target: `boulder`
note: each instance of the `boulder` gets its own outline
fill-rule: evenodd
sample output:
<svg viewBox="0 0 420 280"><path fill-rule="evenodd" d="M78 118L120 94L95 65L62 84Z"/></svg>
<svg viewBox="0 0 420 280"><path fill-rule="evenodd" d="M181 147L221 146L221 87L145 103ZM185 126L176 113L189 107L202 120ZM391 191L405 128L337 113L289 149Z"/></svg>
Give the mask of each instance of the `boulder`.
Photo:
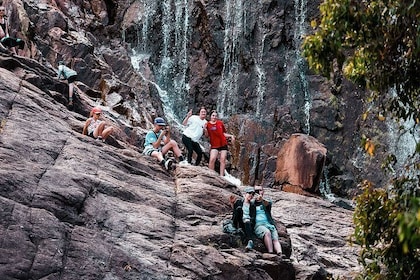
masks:
<svg viewBox="0 0 420 280"><path fill-rule="evenodd" d="M313 193L317 193L319 190L319 185L326 158L327 150L324 145L311 136L304 134L297 133L292 135L284 144L278 153L275 178L277 184L283 185L291 185L291 187L286 189L301 189Z"/></svg>

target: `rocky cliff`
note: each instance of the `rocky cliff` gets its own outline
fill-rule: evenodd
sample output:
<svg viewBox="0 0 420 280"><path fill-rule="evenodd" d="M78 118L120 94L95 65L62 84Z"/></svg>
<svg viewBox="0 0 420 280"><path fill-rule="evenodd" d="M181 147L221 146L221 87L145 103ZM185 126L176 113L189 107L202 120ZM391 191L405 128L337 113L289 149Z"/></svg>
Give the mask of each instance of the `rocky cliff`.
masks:
<svg viewBox="0 0 420 280"><path fill-rule="evenodd" d="M5 279L233 279L325 279L329 274L348 278L358 269L356 259L357 248L348 246L346 240L351 231L351 212L317 198L308 198L282 192L275 188L268 188L267 193L274 201L274 217L282 224L283 244L291 258L283 260L263 253L262 249L246 253L234 237L222 232L222 221L230 216L229 195L239 195L241 189L203 167L180 167L173 173L167 173L153 161L141 155L142 139L154 116L165 114L159 90L155 85L154 56L149 57L151 63L142 61L140 74L132 65L129 45L122 39L123 35L137 37L129 30L142 7L141 1L3 1L10 14L12 34L25 39L27 46L16 56L0 53L0 170L1 236L0 274ZM273 111L266 112L276 121L259 123L245 114L234 114L229 121L231 129L239 136L233 166L245 183L266 182L266 186L272 186L276 152L291 133L300 130L300 125L287 106L279 106ZM91 106L102 105L108 123L117 129L107 144L80 135ZM67 109L67 84L54 78L58 60L63 60L79 72L78 91L73 112ZM215 23L204 19L222 20L224 15L215 13L218 1L192 1L190 11L196 12L198 29L206 33L205 25ZM196 61L195 66L205 65L209 59L215 76L220 75L220 57L212 52L216 45L211 36L199 41L212 54ZM277 7L287 7L280 1L266 1L268 13ZM205 77L197 76L197 84L207 80L211 92L213 76L206 73ZM334 143L325 141L328 151L334 151ZM259 159L250 164L250 154L258 154ZM288 14L286 9L275 13L281 18ZM322 140L338 140L330 135ZM190 104L210 102L201 99ZM193 95L201 96L202 88ZM160 22L149 22L158 26Z"/></svg>

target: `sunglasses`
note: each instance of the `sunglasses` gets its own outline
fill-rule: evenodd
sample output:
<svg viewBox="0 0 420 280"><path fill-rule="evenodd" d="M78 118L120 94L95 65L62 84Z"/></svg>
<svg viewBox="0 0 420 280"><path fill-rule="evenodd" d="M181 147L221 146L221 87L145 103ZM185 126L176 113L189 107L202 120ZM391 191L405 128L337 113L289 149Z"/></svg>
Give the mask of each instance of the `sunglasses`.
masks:
<svg viewBox="0 0 420 280"><path fill-rule="evenodd" d="M102 113L95 113L95 115L100 115Z"/></svg>

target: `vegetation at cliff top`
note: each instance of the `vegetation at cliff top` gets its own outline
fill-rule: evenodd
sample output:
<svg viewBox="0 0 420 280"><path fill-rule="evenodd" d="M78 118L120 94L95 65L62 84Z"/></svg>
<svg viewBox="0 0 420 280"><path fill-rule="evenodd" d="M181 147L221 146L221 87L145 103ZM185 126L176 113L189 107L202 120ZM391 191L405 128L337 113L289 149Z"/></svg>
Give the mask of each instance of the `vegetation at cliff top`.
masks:
<svg viewBox="0 0 420 280"><path fill-rule="evenodd" d="M334 0L325 0L320 6L319 20L314 20L311 24L315 32L305 38L302 46L303 54L312 70L339 83L341 75L372 92L372 98L376 103L381 114L390 115L403 120L418 120L419 108L420 79L418 77L420 70L420 0L382 0L378 1ZM352 237L353 241L361 245L360 262L365 270L357 278L362 279L384 279L401 280L420 279L420 190L419 183L420 177L419 144L417 150L402 170L397 170L389 187L380 189L374 187L368 182L361 183L363 193L356 199L357 205L354 216L355 231ZM365 143L365 150L373 156L373 148Z"/></svg>

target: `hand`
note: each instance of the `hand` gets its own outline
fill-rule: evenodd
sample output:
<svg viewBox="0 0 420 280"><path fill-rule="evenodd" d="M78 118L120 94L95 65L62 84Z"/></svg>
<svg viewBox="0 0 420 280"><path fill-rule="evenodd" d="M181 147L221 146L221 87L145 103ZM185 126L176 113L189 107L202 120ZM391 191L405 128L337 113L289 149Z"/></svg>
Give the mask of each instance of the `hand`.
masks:
<svg viewBox="0 0 420 280"><path fill-rule="evenodd" d="M190 117L192 114L192 109L190 109L187 114L187 117Z"/></svg>

